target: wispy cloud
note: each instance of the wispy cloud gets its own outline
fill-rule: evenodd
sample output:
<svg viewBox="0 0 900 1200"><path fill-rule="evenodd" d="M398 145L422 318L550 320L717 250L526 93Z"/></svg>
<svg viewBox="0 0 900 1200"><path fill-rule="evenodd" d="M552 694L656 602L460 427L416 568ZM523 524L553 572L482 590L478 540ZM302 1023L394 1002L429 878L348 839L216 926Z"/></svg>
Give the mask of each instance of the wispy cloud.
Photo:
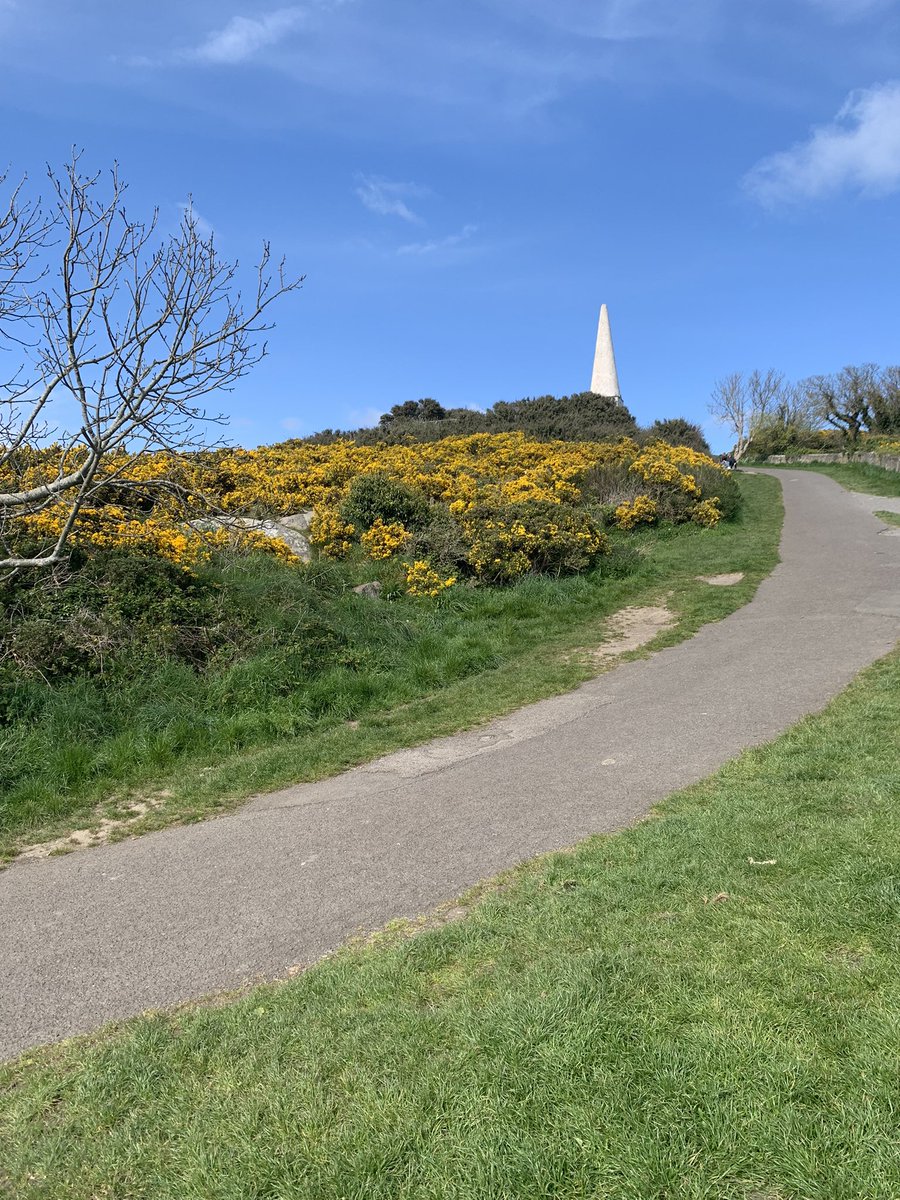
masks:
<svg viewBox="0 0 900 1200"><path fill-rule="evenodd" d="M850 94L833 122L814 129L807 140L762 160L745 177L744 186L755 199L767 206L815 199L849 188L872 194L884 194L900 189L900 81L892 81Z"/></svg>
<svg viewBox="0 0 900 1200"><path fill-rule="evenodd" d="M423 197L428 194L428 189L414 183L390 181L381 177L360 175L355 191L362 204L373 213L384 216L396 216L407 222L417 224L423 223L422 218L408 206L405 198Z"/></svg>
<svg viewBox="0 0 900 1200"><path fill-rule="evenodd" d="M346 412L345 419L349 428L369 427L377 424L384 409L372 406L358 408L351 408Z"/></svg>
<svg viewBox="0 0 900 1200"><path fill-rule="evenodd" d="M190 198L187 202L180 202L177 206L182 218L189 220L201 238L207 239L214 234L214 227L197 209Z"/></svg>
<svg viewBox="0 0 900 1200"><path fill-rule="evenodd" d="M309 431L309 420L291 416L283 418L280 422L280 428L286 432L299 434Z"/></svg>
<svg viewBox="0 0 900 1200"><path fill-rule="evenodd" d="M455 249L468 240L477 232L478 228L475 224L467 224L458 233L430 240L402 245L398 248L397 253L403 255L424 256Z"/></svg>
<svg viewBox="0 0 900 1200"><path fill-rule="evenodd" d="M220 29L211 33L195 48L185 53L183 57L190 60L214 65L231 65L244 62L261 50L279 43L303 23L306 15L305 10L298 6L278 9L256 17L235 16Z"/></svg>

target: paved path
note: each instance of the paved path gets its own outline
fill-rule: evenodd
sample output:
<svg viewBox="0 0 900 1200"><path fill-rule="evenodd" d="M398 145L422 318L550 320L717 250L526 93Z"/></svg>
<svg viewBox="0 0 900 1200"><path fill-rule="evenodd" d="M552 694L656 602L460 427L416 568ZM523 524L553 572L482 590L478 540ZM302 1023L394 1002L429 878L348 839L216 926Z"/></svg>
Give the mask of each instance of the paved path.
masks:
<svg viewBox="0 0 900 1200"><path fill-rule="evenodd" d="M0 876L0 1057L144 1010L238 985L250 976L280 975L292 964L313 960L355 932L427 910L481 879L539 852L569 845L588 834L626 826L669 792L701 778L746 747L769 739L805 714L820 708L865 665L891 649L900 633L900 544L870 512L889 504L851 495L823 475L780 470L787 510L780 565L748 606L678 646L620 667L567 695L537 704L474 732L403 751L341 776L256 799L231 816L45 861L16 864Z"/></svg>

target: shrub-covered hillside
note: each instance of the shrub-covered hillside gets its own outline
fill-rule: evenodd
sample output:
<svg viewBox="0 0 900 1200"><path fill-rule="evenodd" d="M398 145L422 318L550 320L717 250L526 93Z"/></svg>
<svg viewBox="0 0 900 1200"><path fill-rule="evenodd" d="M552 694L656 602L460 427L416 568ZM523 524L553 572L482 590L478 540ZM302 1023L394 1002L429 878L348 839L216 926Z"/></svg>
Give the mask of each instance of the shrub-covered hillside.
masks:
<svg viewBox="0 0 900 1200"><path fill-rule="evenodd" d="M432 441L477 433L521 432L536 440L593 441L631 437L643 442L661 439L709 454L710 449L699 427L682 418L657 421L647 429L640 429L632 414L620 401L587 392L557 398L551 395L497 403L483 412L465 408L446 408L433 399L427 398L395 405L380 418L378 425L345 433L327 430L304 440L326 443L348 437L360 444L409 441Z"/></svg>
<svg viewBox="0 0 900 1200"><path fill-rule="evenodd" d="M83 552L129 547L187 566L234 542L236 533L206 520L186 520L184 504L234 516L276 517L310 511L312 545L325 557L340 558L355 552L380 563L395 559L450 570L458 578L484 583L506 582L530 573L564 573L587 569L606 548L605 525L625 530L660 520L712 525L735 510L735 482L707 455L658 441L642 447L630 438L601 442L535 441L519 433L480 434L425 443L361 445L347 439L329 444L291 443L254 450L225 450L179 458L162 455L109 462L108 503L81 510L70 544ZM24 547L55 536L66 512L62 505L22 519L19 537ZM291 560L289 546L250 531L237 539L244 548L269 550ZM36 461L32 478L41 480L41 464ZM162 478L165 488L151 486Z"/></svg>
<svg viewBox="0 0 900 1200"><path fill-rule="evenodd" d="M738 483L706 456L662 443L642 447L629 438L598 443L538 442L519 434L475 435L430 443L360 446L350 440L111 462L107 502L82 511L65 561L49 571L20 571L0 580L0 857L22 841L86 820L99 800L116 816L116 804L165 777L167 789L187 787L187 812L210 811L224 796L346 765L408 740L461 725L584 678L585 668L556 652L540 657L555 637L583 645L582 626L659 586L684 547L684 577L692 582L698 570L745 569L746 532L726 521L738 508ZM287 544L236 524L235 519L303 514L310 519L311 562L295 557ZM50 509L23 519L18 538L36 545L61 516ZM166 773L194 764L193 782L173 785ZM232 764L226 781L210 773L230 755L249 756ZM357 585L378 581L379 598L352 593ZM406 713L395 730L390 713Z"/></svg>

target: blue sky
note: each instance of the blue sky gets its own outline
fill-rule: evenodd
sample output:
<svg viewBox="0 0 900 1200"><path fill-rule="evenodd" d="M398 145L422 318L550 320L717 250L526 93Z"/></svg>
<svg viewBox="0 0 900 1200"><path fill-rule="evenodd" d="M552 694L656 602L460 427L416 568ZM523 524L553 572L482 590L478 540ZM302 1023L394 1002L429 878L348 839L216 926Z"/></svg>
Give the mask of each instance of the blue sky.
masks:
<svg viewBox="0 0 900 1200"><path fill-rule="evenodd" d="M152 5L106 0L0 0L1 162L34 178L78 144L88 165L122 164L132 216L158 208L172 226L189 194L226 254L249 264L265 236L307 280L302 291L280 304L267 360L225 400L233 439L248 445L368 421L393 403L429 395L449 406L587 389L599 304L609 304L624 399L641 422L681 414L708 424L706 404L714 379L733 370L775 367L794 377L836 369L848 362L900 360L900 0L317 0L280 6L251 0L156 0Z"/></svg>

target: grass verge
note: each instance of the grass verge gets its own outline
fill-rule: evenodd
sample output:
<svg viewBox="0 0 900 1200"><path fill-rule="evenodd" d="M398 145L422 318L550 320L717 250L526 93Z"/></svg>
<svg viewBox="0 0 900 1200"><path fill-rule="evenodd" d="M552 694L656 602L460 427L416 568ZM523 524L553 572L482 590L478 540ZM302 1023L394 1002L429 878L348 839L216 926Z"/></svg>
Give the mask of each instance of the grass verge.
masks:
<svg viewBox="0 0 900 1200"><path fill-rule="evenodd" d="M795 470L816 471L833 479L848 490L867 494L892 497L900 496L900 473L865 463L813 463L793 462L782 464L766 463L760 465L765 466L766 470Z"/></svg>
<svg viewBox="0 0 900 1200"><path fill-rule="evenodd" d="M314 1197L318 1200L500 1200L511 1197L708 1200L895 1200L900 1191L897 1103L900 1086L900 808L900 653L870 668L822 714L805 720L767 747L747 752L708 780L669 799L646 823L525 865L471 906L467 920L416 937L346 950L288 983L263 987L234 1004L143 1018L97 1036L32 1053L0 1070L0 1188L24 1200L55 1198Z"/></svg>
<svg viewBox="0 0 900 1200"><path fill-rule="evenodd" d="M651 603L666 595L678 622L652 645L672 644L746 603L776 562L782 512L778 484L765 476L744 476L740 480L744 501L739 517L710 531L685 525L630 535L625 545L639 549L625 575L596 574L562 579L534 578L509 588L455 589L437 606L409 600L370 601L346 591L333 597L329 617L358 659L351 668L337 665L312 676L301 686L270 658L240 663L224 676L206 677L174 663L118 688L101 681L78 681L53 692L37 719L23 719L0 733L0 859L12 857L22 845L65 835L79 826L130 817L134 801L155 800L144 817L110 833L113 839L226 810L247 795L331 774L390 751L462 729L535 700L567 690L597 672L596 665L571 651L602 641L604 619L624 606ZM710 587L696 575L743 571L744 580L733 587Z"/></svg>
<svg viewBox="0 0 900 1200"><path fill-rule="evenodd" d="M896 526L900 526L900 513L883 510L878 510L873 514L887 524Z"/></svg>

